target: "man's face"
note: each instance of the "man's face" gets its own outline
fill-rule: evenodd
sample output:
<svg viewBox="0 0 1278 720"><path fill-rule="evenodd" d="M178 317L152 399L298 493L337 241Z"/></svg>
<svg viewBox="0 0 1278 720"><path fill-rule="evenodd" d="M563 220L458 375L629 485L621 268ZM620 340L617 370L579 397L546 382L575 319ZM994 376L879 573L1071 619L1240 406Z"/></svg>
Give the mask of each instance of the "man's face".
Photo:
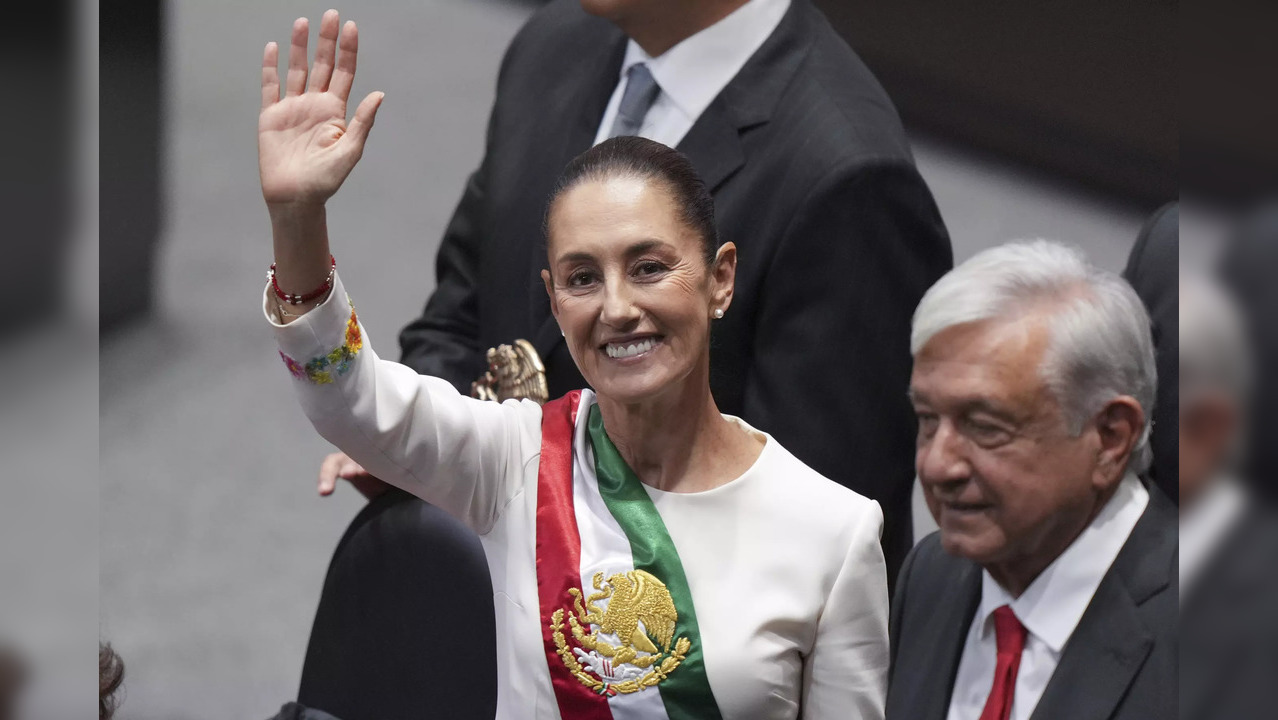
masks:
<svg viewBox="0 0 1278 720"><path fill-rule="evenodd" d="M1204 488L1223 472L1231 450L1236 444L1239 431L1240 408L1224 392L1199 392L1190 397L1181 397L1178 428L1179 472L1179 492L1182 509L1192 505Z"/></svg>
<svg viewBox="0 0 1278 720"><path fill-rule="evenodd" d="M1122 473L1099 471L1100 439L1094 428L1072 437L1061 407L1041 377L1040 368L1051 338L1046 314L1032 313L1012 320L993 320L957 325L935 335L915 357L910 393L919 422L916 464L928 507L939 525L943 549L987 567L1000 565L1044 567L1085 528L1097 504L1098 492L1116 484Z"/></svg>

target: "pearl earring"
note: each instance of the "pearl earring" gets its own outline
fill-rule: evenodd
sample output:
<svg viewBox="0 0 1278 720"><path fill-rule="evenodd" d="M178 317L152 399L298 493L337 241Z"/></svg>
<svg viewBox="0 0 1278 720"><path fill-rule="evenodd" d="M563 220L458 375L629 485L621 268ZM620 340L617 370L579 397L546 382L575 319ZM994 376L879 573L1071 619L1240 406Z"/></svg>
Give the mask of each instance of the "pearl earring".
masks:
<svg viewBox="0 0 1278 720"><path fill-rule="evenodd" d="M724 310L721 308L716 308L713 314L716 319L720 319L724 317Z"/></svg>

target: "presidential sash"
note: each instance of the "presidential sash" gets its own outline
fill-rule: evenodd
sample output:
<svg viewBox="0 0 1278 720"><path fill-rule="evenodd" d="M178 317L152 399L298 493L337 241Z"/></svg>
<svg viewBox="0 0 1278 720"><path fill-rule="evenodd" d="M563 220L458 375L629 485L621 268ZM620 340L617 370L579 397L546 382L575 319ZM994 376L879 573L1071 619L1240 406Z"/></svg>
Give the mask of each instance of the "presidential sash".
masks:
<svg viewBox="0 0 1278 720"><path fill-rule="evenodd" d="M716 720L721 717L705 672L701 638L689 586L676 549L652 501L604 431L602 419L589 391L577 391L543 406L542 437L536 519L537 579L546 659L561 717L565 720L611 720L615 718L668 718L672 720ZM595 462L573 453L575 439L588 440Z"/></svg>

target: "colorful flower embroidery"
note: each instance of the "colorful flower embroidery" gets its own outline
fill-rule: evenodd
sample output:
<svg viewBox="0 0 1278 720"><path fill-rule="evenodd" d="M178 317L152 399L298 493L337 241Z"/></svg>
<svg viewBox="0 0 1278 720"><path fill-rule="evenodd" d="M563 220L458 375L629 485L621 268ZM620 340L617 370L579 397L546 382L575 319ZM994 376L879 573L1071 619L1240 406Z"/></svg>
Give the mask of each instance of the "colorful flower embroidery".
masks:
<svg viewBox="0 0 1278 720"><path fill-rule="evenodd" d="M303 365L281 351L280 355L289 371L295 378L308 381L319 385L334 383L334 376L340 377L346 374L352 366L353 361L362 347L362 334L359 327L356 313L351 302L351 313L346 326L344 344L323 355L317 356Z"/></svg>

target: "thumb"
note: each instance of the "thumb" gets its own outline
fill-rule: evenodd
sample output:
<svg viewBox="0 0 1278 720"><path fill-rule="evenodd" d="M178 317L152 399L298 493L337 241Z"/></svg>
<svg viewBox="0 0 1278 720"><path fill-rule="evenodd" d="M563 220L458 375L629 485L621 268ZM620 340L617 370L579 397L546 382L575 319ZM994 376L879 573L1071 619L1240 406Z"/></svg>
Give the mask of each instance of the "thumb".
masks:
<svg viewBox="0 0 1278 720"><path fill-rule="evenodd" d="M374 123L377 111L381 104L385 94L379 91L371 93L362 100L356 110L353 118L344 137L349 141L354 143L354 148L361 152L369 132Z"/></svg>

